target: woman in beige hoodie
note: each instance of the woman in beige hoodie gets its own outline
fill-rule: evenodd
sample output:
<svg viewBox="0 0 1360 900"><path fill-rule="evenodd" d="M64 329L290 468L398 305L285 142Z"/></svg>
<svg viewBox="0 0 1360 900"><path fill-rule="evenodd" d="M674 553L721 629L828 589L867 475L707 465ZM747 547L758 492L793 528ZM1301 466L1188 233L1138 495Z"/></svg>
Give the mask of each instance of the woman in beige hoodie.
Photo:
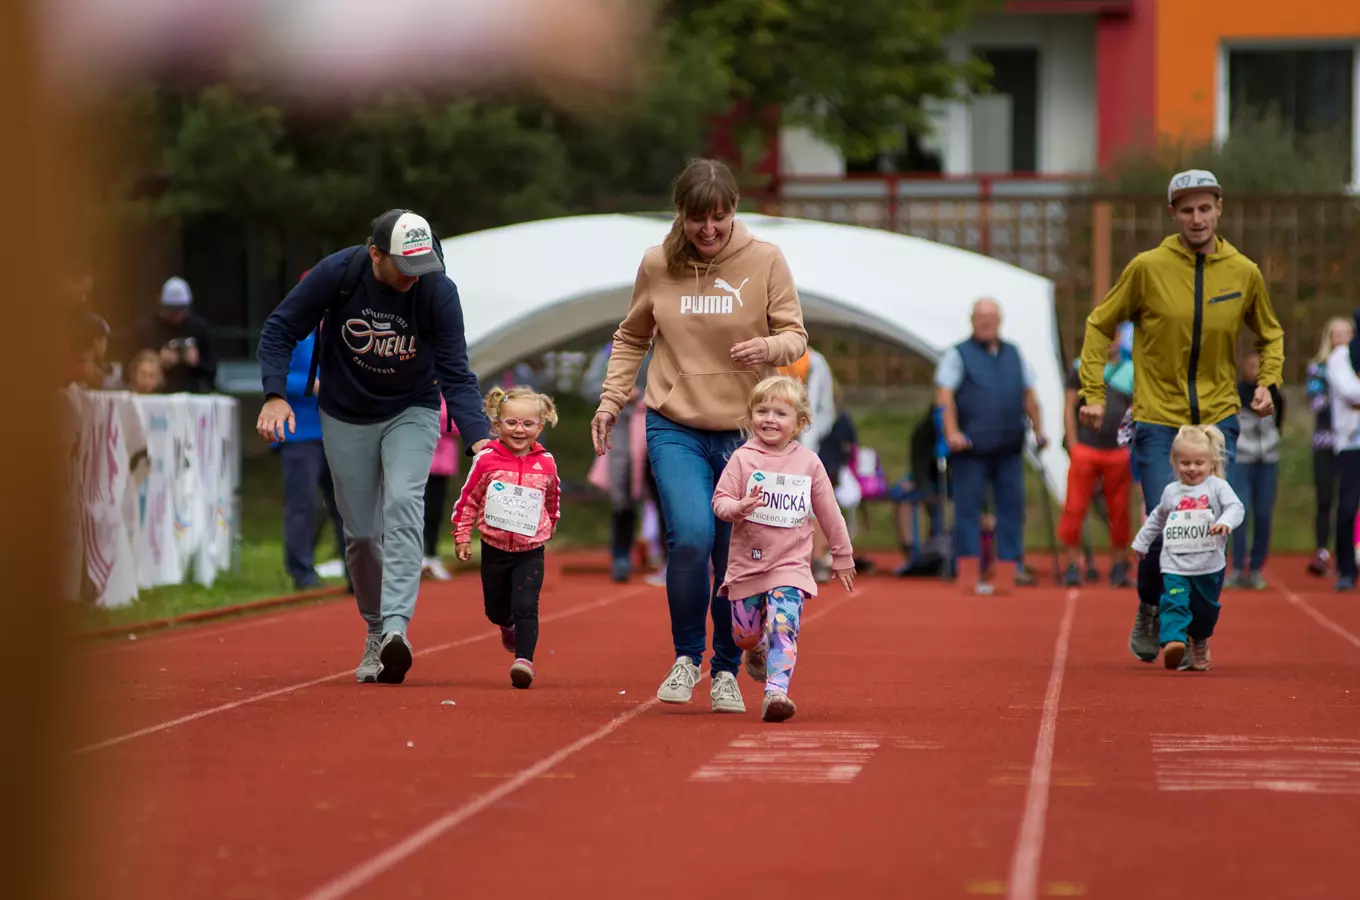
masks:
<svg viewBox="0 0 1360 900"><path fill-rule="evenodd" d="M745 706L735 680L742 656L733 639L729 601L715 593L725 574L731 525L716 519L710 506L715 486L732 452L743 442L737 424L754 385L802 356L808 343L799 300L786 259L776 245L755 238L735 216L740 193L731 171L718 160L695 160L679 175L674 190L675 221L663 244L647 251L639 268L627 313L614 336L612 353L592 431L596 454L608 451L611 430L634 387L642 357L652 348L645 395L647 448L665 518L668 544L667 590L676 661L657 693L664 703L689 703L707 644L706 616L714 620L711 698L714 712L745 712Z"/></svg>

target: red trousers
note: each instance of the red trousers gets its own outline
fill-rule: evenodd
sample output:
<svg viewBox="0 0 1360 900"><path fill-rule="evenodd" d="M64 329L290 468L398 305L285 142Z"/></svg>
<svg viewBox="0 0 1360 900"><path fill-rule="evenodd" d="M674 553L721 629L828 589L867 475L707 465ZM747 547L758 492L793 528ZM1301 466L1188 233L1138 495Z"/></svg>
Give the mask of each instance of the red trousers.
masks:
<svg viewBox="0 0 1360 900"><path fill-rule="evenodd" d="M1083 524L1098 483L1102 483L1109 516L1111 544L1114 549L1125 549L1130 545L1129 502L1133 478L1129 451L1124 448L1102 450L1075 443L1071 450L1065 505L1058 529L1058 537L1065 546L1073 547L1079 544Z"/></svg>

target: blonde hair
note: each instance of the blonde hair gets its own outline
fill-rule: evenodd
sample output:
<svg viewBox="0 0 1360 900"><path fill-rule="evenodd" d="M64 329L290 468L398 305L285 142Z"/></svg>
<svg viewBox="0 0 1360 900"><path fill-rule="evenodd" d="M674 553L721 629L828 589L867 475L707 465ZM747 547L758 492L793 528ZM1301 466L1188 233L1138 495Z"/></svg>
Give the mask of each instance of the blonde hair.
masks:
<svg viewBox="0 0 1360 900"><path fill-rule="evenodd" d="M549 396L524 385L516 385L507 390L499 386L492 388L486 395L484 406L485 411L493 423L499 419L501 409L505 403L517 401L531 401L539 404L541 417L546 425L555 426L559 420L554 400Z"/></svg>
<svg viewBox="0 0 1360 900"><path fill-rule="evenodd" d="M714 212L736 212L739 199L739 188L735 177L727 165L718 160L708 159L693 159L677 178L673 190L673 201L675 216L672 226L662 245L669 273L673 276L681 275L688 263L697 259L691 243L685 233L685 220L692 216L704 216Z"/></svg>
<svg viewBox="0 0 1360 900"><path fill-rule="evenodd" d="M748 439L754 435L751 425L752 414L756 406L764 402L781 401L790 405L801 423L794 433L795 437L810 424L812 412L806 389L799 381L789 376L775 375L760 381L753 389L748 401L746 412L738 419L738 427Z"/></svg>
<svg viewBox="0 0 1360 900"><path fill-rule="evenodd" d="M157 374L157 390L165 384L165 374L158 354L154 351L148 349L139 352L129 361L124 380L129 389L133 388L137 372L141 366L148 364L153 366Z"/></svg>
<svg viewBox="0 0 1360 900"><path fill-rule="evenodd" d="M1312 360L1316 364L1324 364L1334 349L1331 340L1332 333L1337 326L1341 326L1351 328L1354 334L1354 326L1350 320L1340 316L1329 318L1322 331L1319 350L1317 356Z"/></svg>
<svg viewBox="0 0 1360 900"><path fill-rule="evenodd" d="M1186 450L1198 450L1207 453L1213 461L1212 474L1225 479L1225 465L1227 457L1226 442L1223 433L1214 425L1182 425L1172 443L1171 454L1173 461L1179 449Z"/></svg>

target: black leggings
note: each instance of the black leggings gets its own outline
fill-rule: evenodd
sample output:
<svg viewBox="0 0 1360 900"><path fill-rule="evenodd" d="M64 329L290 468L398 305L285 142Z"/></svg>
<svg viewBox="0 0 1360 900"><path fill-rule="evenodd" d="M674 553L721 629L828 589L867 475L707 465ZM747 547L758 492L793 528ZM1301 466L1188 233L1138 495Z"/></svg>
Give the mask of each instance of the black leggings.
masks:
<svg viewBox="0 0 1360 900"><path fill-rule="evenodd" d="M1327 549L1330 543L1333 505L1337 498L1338 490L1336 457L1332 449L1314 450L1313 457L1313 470L1316 500L1315 535L1316 541L1315 546L1319 549Z"/></svg>
<svg viewBox="0 0 1360 900"><path fill-rule="evenodd" d="M437 556L437 548L441 532L446 528L451 528L450 521L444 514L444 506L446 501L448 476L431 474L428 478L424 494L424 555L433 558Z"/></svg>
<svg viewBox="0 0 1360 900"><path fill-rule="evenodd" d="M532 662L539 629L538 612L539 597L544 578L544 548L540 546L533 550L514 552L502 550L482 541L481 546L481 575L486 616L494 624L515 629L515 656Z"/></svg>

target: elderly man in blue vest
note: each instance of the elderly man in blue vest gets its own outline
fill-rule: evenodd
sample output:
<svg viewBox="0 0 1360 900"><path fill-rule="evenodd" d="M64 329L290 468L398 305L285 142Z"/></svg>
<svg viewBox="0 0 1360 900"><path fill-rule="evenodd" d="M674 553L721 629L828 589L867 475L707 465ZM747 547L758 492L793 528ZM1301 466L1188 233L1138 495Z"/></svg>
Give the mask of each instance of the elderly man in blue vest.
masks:
<svg viewBox="0 0 1360 900"><path fill-rule="evenodd" d="M947 350L939 361L935 378L937 403L941 409L953 477L955 520L954 548L959 585L963 591L983 594L1012 592L1023 553L1025 506L1023 457L1027 419L1040 449L1046 444L1032 369L1016 346L1000 339L1001 312L995 300L983 297L972 307L972 337ZM995 501L997 573L994 586L982 582L980 564L981 536L980 520L984 496L990 483Z"/></svg>

